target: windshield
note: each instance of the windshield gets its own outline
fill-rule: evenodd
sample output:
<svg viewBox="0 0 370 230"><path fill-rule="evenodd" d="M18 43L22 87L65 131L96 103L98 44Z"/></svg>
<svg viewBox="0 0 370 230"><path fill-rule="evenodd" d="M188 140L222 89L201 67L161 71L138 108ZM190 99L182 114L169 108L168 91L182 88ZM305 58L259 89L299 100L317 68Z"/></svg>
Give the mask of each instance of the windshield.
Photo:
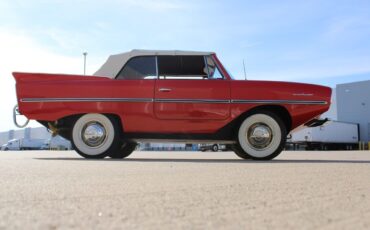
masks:
<svg viewBox="0 0 370 230"><path fill-rule="evenodd" d="M232 80L235 80L235 78L230 72L227 68L224 67L225 70Z"/></svg>

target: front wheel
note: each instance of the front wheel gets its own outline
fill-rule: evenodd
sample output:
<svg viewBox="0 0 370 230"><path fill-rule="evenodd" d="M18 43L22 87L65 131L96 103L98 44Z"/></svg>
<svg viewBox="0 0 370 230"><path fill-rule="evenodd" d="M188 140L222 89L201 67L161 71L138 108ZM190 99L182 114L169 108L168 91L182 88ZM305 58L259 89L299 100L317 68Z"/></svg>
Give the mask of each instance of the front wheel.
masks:
<svg viewBox="0 0 370 230"><path fill-rule="evenodd" d="M114 152L118 151L121 146L119 136L119 126L114 119L101 114L86 114L79 118L74 125L72 131L72 142L73 146L77 153L86 158L91 158L95 159L99 158L103 158Z"/></svg>
<svg viewBox="0 0 370 230"><path fill-rule="evenodd" d="M267 111L253 114L248 117L244 120L239 128L237 140L238 144L233 147L234 152L240 157L244 159L265 160L269 160L274 158L279 155L282 151L285 145L287 133L286 128L284 124L280 118L273 113Z"/></svg>

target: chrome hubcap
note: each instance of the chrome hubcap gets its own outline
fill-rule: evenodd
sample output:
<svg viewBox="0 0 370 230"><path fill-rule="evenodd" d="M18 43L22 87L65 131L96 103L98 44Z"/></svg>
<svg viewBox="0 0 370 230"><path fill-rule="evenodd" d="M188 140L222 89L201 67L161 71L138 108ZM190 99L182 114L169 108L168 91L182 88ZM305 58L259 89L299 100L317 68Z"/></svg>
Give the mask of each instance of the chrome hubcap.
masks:
<svg viewBox="0 0 370 230"><path fill-rule="evenodd" d="M273 137L271 128L265 124L261 123L258 123L254 124L248 129L247 134L247 141L251 146L253 148L257 150L263 150L267 147L268 147L271 142Z"/></svg>
<svg viewBox="0 0 370 230"><path fill-rule="evenodd" d="M106 139L106 131L103 125L98 122L88 122L83 128L81 134L82 139L85 144L91 147L98 147L103 144Z"/></svg>

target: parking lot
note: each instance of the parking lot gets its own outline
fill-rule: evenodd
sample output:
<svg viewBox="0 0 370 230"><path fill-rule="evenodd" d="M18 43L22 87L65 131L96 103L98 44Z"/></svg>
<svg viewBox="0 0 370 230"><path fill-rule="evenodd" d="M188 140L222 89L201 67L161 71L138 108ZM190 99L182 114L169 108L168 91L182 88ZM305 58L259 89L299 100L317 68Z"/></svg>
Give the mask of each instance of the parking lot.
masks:
<svg viewBox="0 0 370 230"><path fill-rule="evenodd" d="M221 228L244 229L269 229L273 228L304 229L370 229L370 151L326 152L283 152L277 159L267 162L260 162L240 160L231 152L206 153L196 152L134 152L129 158L122 160L87 160L80 158L74 151L34 151L12 152L0 152L0 229L9 228L53 229L58 228L96 228L100 229L113 228L125 229L130 228L169 229L177 228L188 229Z"/></svg>

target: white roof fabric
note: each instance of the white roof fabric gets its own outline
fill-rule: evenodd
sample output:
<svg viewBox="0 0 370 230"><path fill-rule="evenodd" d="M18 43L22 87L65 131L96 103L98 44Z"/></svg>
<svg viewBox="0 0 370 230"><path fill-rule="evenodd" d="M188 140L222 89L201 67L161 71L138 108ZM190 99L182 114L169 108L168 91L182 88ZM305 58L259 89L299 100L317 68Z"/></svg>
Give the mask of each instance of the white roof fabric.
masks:
<svg viewBox="0 0 370 230"><path fill-rule="evenodd" d="M107 60L92 76L99 76L104 77L115 78L119 72L129 59L133 57L140 56L154 56L167 55L174 56L178 55L187 56L195 56L199 55L204 56L214 54L213 52L205 52L189 51L167 50L169 51L163 50L136 50L136 49L129 52L113 55L109 56Z"/></svg>

